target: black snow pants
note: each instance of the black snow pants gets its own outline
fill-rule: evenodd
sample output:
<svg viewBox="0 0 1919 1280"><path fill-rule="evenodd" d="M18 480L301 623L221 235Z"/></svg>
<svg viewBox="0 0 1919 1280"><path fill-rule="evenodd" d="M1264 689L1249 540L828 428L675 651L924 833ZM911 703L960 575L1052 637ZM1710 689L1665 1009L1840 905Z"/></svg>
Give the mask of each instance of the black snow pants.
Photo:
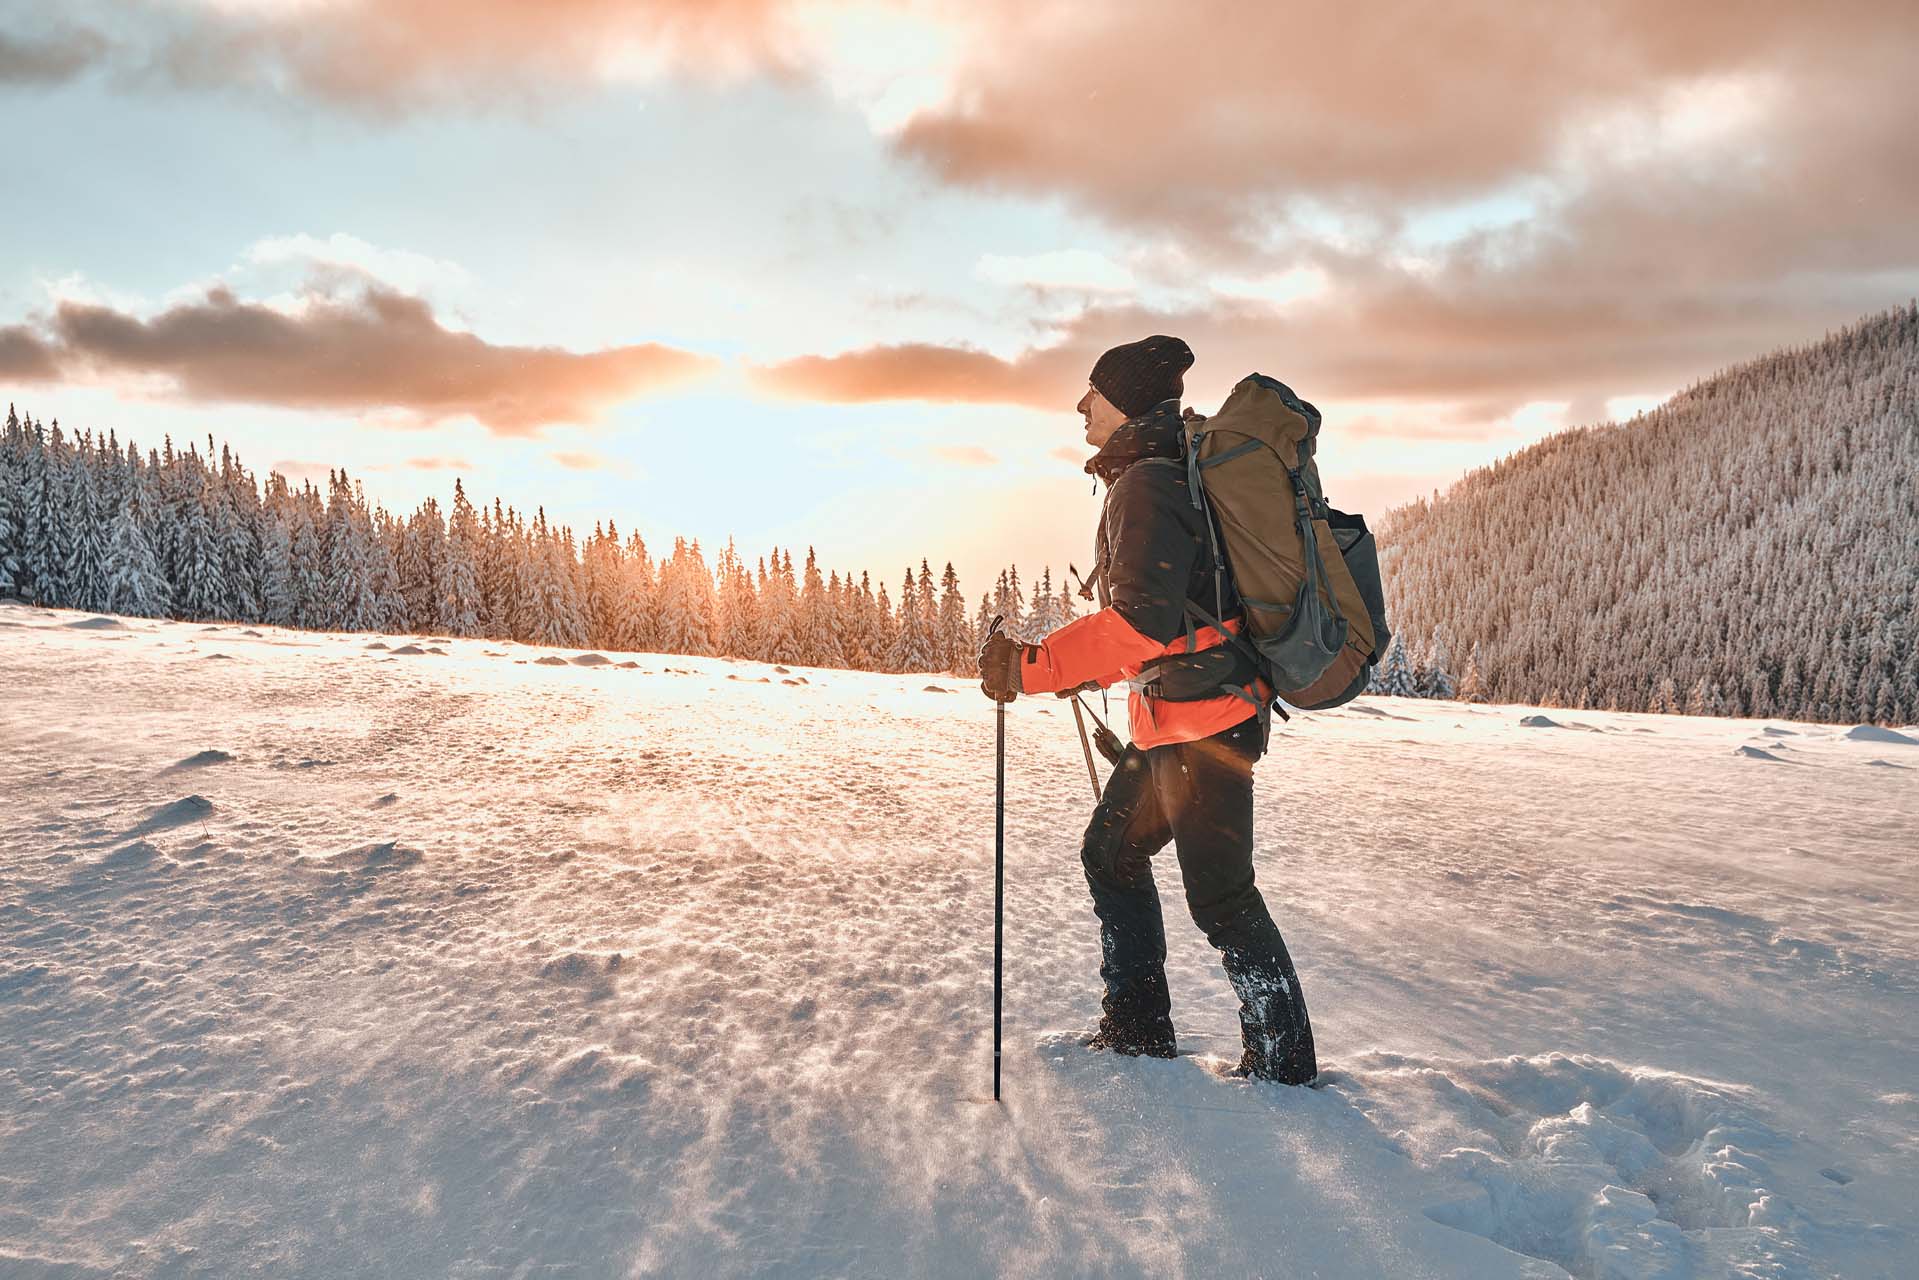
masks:
<svg viewBox="0 0 1919 1280"><path fill-rule="evenodd" d="M1173 1038L1165 970L1166 940L1151 858L1170 841L1175 844L1189 912L1215 949L1239 1001L1244 1047L1267 1063L1301 1065L1309 1078L1316 1063L1306 1006L1285 944L1255 884L1252 862L1252 767L1263 750L1258 716L1206 738L1142 750L1130 744L1114 768L1083 840L1082 859L1101 933L1106 1020L1149 1040Z"/></svg>

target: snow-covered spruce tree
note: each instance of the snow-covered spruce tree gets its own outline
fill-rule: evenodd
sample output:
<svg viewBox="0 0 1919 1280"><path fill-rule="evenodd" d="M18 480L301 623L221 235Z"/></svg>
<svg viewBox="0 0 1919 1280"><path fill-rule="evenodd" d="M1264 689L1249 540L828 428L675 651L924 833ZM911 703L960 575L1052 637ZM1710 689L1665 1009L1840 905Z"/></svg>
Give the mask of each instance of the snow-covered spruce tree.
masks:
<svg viewBox="0 0 1919 1280"><path fill-rule="evenodd" d="M1484 701L1483 681L1480 666L1480 650L1478 641L1474 641L1468 655L1465 668L1460 678L1455 696L1461 701L1471 703Z"/></svg>
<svg viewBox="0 0 1919 1280"><path fill-rule="evenodd" d="M909 565L904 575L898 612L896 637L888 666L893 671L918 673L936 670L936 658L926 610L922 608L921 595L914 573Z"/></svg>
<svg viewBox="0 0 1919 1280"><path fill-rule="evenodd" d="M17 591L20 492L19 485L22 466L19 460L24 448L19 442L21 430L14 408L10 403L4 428L0 430L0 598L12 597Z"/></svg>
<svg viewBox="0 0 1919 1280"><path fill-rule="evenodd" d="M85 435L67 461L62 497L67 512L67 541L64 550L65 603L72 608L98 611L105 607L108 544L112 531L102 506L91 441Z"/></svg>
<svg viewBox="0 0 1919 1280"><path fill-rule="evenodd" d="M290 504L269 507L263 516L261 530L260 611L258 620L271 626L288 627L297 625L299 599L294 572Z"/></svg>
<svg viewBox="0 0 1919 1280"><path fill-rule="evenodd" d="M63 475L59 464L60 438L57 422L50 438L38 422L27 424L27 452L20 485L22 496L19 542L18 591L30 603L57 607L63 600L64 559L58 549L64 545L65 525L63 506L59 499Z"/></svg>
<svg viewBox="0 0 1919 1280"><path fill-rule="evenodd" d="M808 546L800 599L798 625L801 662L807 665L827 667L844 665L844 656L840 650L823 580L818 569L814 548Z"/></svg>
<svg viewBox="0 0 1919 1280"><path fill-rule="evenodd" d="M462 481L456 477L452 512L448 528L444 581L436 627L454 636L475 637L483 634L484 601L481 583L483 548L479 517L465 492Z"/></svg>
<svg viewBox="0 0 1919 1280"><path fill-rule="evenodd" d="M224 444L220 449L220 470L209 477L210 519L222 563L222 575L226 596L222 615L236 620L257 621L260 617L260 575L262 560L258 534L258 495L253 477L241 466L239 461ZM213 454L214 439L209 435L209 466Z"/></svg>
<svg viewBox="0 0 1919 1280"><path fill-rule="evenodd" d="M898 625L885 584L882 580L877 590L875 606L871 620L871 641L876 658L874 670L894 672L893 659L898 643Z"/></svg>
<svg viewBox="0 0 1919 1280"><path fill-rule="evenodd" d="M163 618L170 612L170 587L161 570L149 533L157 509L145 476L136 472L129 481L114 521L105 559L106 576L101 607L109 612L131 616Z"/></svg>
<svg viewBox="0 0 1919 1280"><path fill-rule="evenodd" d="M1437 699L1451 699L1457 695L1456 683L1450 671L1450 658L1441 627L1436 626L1425 649L1418 680L1419 696Z"/></svg>
<svg viewBox="0 0 1919 1280"><path fill-rule="evenodd" d="M875 661L874 655L865 647L868 629L868 610L873 607L869 576L863 572L860 586L855 587L850 572L843 582L840 604L835 616L839 640L849 668L857 670L871 670Z"/></svg>
<svg viewBox="0 0 1919 1280"><path fill-rule="evenodd" d="M779 664L803 662L799 631L798 590L792 573L790 552L783 553L776 547L772 550L765 586L760 596L758 630L753 656L762 661Z"/></svg>
<svg viewBox="0 0 1919 1280"><path fill-rule="evenodd" d="M948 560L942 573L939 602L937 644L941 668L963 677L975 674L977 666L977 650L968 621L966 604L953 564Z"/></svg>
<svg viewBox="0 0 1919 1280"><path fill-rule="evenodd" d="M1028 638L1036 642L1048 635L1062 624L1057 612L1058 601L1052 586L1050 576L1050 566L1044 566L1042 576L1033 594L1033 604L1024 624Z"/></svg>
<svg viewBox="0 0 1919 1280"><path fill-rule="evenodd" d="M730 537L713 568L718 622L715 638L716 649L724 656L750 657L757 635L757 618L750 575L738 553L734 539Z"/></svg>
<svg viewBox="0 0 1919 1280"><path fill-rule="evenodd" d="M938 597L928 561L923 557L916 585L916 603L920 616L920 624L926 637L928 670L941 670L944 665L939 635L938 610Z"/></svg>
<svg viewBox="0 0 1919 1280"><path fill-rule="evenodd" d="M659 577L658 646L662 652L704 656L713 652L712 638L707 627L708 612L701 591L710 591L703 563L696 565L695 549L683 538L676 538L671 557L662 564Z"/></svg>
<svg viewBox="0 0 1919 1280"><path fill-rule="evenodd" d="M370 512L374 532L369 579L373 586L374 609L372 629L384 632L407 632L416 629L410 624L408 605L401 587L399 565L405 533L403 524L378 507Z"/></svg>
<svg viewBox="0 0 1919 1280"><path fill-rule="evenodd" d="M177 615L190 620L208 621L223 618L228 599L224 560L207 503L207 474L196 453L191 448L181 458L182 474L172 513L177 531L175 564L172 580L172 594Z"/></svg>
<svg viewBox="0 0 1919 1280"><path fill-rule="evenodd" d="M1376 669L1378 684L1377 692L1386 696L1413 697L1419 696L1410 660L1401 633L1394 632L1388 646L1386 656Z"/></svg>
<svg viewBox="0 0 1919 1280"><path fill-rule="evenodd" d="M1025 601L1016 566L1011 566L1001 575L995 594L995 611L1003 617L1003 628L1010 638L1023 642L1029 641Z"/></svg>
<svg viewBox="0 0 1919 1280"><path fill-rule="evenodd" d="M446 592L446 539L443 519L436 501L429 496L399 527L397 558L398 589L403 600L407 631L418 633L433 631L439 626L443 612L442 602Z"/></svg>
<svg viewBox="0 0 1919 1280"><path fill-rule="evenodd" d="M656 568L643 537L636 531L629 534L623 558L621 620L617 647L627 650L650 650L657 646Z"/></svg>

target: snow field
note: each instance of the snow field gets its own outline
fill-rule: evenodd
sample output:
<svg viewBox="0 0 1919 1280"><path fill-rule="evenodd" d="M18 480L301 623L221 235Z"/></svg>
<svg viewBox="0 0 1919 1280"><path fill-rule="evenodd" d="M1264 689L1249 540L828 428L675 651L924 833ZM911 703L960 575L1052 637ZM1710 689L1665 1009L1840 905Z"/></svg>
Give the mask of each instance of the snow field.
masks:
<svg viewBox="0 0 1919 1280"><path fill-rule="evenodd" d="M0 860L0 1275L764 1275L1893 1276L1908 1273L1919 1192L1919 892L1913 868L1916 745L1841 727L1369 699L1281 727L1258 775L1259 878L1298 963L1327 1069L1320 1090L1221 1080L1207 1066L1237 1053L1233 998L1160 859L1180 1060L1089 1055L1072 1038L1097 1015L1097 939L1076 856L1091 797L1067 707L1047 697L1013 704L1009 736L1006 1103L990 1104L992 707L964 682L643 654L585 655L495 642L202 627L0 605L0 780L10 801Z"/></svg>

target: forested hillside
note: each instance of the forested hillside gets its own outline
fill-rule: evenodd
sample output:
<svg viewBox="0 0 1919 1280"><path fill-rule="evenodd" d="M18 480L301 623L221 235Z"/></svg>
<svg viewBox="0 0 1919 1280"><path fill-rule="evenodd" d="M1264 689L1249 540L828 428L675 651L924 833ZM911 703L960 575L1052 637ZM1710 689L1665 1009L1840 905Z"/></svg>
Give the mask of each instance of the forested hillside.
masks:
<svg viewBox="0 0 1919 1280"><path fill-rule="evenodd" d="M1451 654L1465 694L1550 705L1895 723L1919 720L1919 652L1914 639L1919 563L1919 307L1908 305L1867 319L1807 347L1785 350L1717 374L1631 421L1569 430L1468 475L1435 500L1421 500L1388 512L1377 531L1395 632Z"/></svg>

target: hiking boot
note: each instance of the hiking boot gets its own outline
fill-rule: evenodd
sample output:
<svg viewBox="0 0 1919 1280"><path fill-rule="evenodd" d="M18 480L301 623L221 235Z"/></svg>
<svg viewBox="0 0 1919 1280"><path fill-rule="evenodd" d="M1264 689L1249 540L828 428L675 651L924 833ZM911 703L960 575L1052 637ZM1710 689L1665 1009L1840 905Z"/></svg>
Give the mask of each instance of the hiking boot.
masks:
<svg viewBox="0 0 1919 1280"><path fill-rule="evenodd" d="M1316 1065L1310 1056L1297 1053L1266 1054L1247 1047L1237 1065L1227 1070L1226 1075L1241 1078L1250 1078L1288 1085L1310 1086L1317 1077Z"/></svg>
<svg viewBox="0 0 1919 1280"><path fill-rule="evenodd" d="M1159 1058L1173 1058L1177 1056L1176 1042L1170 1027L1155 1029L1117 1021L1103 1016L1094 1034L1081 1042L1087 1047L1096 1051L1110 1051L1129 1056L1149 1056Z"/></svg>

